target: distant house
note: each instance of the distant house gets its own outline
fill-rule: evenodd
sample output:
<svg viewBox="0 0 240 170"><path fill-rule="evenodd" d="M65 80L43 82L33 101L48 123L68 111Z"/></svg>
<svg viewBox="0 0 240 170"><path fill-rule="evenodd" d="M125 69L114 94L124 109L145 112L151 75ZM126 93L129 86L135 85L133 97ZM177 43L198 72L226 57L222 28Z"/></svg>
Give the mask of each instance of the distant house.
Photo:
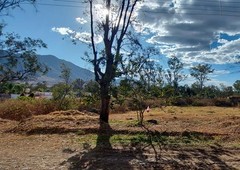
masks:
<svg viewBox="0 0 240 170"><path fill-rule="evenodd" d="M36 99L37 98L43 98L50 99L54 96L52 96L52 92L35 92L34 94Z"/></svg>
<svg viewBox="0 0 240 170"><path fill-rule="evenodd" d="M17 99L20 95L21 94L11 94L11 99Z"/></svg>
<svg viewBox="0 0 240 170"><path fill-rule="evenodd" d="M0 94L0 100L4 100L12 98L11 97L11 95L9 94Z"/></svg>

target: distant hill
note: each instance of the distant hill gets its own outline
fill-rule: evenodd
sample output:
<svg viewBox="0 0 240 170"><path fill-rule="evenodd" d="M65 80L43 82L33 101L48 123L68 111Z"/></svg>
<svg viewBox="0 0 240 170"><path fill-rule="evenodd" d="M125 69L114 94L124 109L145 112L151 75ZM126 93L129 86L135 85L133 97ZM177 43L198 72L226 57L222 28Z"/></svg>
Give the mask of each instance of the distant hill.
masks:
<svg viewBox="0 0 240 170"><path fill-rule="evenodd" d="M35 82L39 82L46 81L48 85L52 85L58 83L62 81L60 77L59 77L61 74L61 64L64 63L67 67L71 69L71 80L74 80L79 78L85 81L88 81L94 79L94 73L89 70L82 68L72 63L58 58L52 55L38 55L38 61L41 63L45 64L50 69L47 74L43 75L44 76L39 76Z"/></svg>

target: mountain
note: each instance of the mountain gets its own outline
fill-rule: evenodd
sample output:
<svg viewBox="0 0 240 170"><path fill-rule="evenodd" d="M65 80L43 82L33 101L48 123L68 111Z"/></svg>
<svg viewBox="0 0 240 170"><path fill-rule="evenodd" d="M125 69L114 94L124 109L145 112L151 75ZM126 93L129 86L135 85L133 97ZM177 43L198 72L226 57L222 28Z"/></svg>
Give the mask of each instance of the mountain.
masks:
<svg viewBox="0 0 240 170"><path fill-rule="evenodd" d="M60 82L63 80L59 77L61 74L61 64L64 63L71 71L71 80L80 79L87 81L94 79L94 73L86 69L80 67L72 63L58 58L52 55L38 55L38 61L41 63L46 65L49 69L48 73L44 75L40 76L39 76L35 82L41 82L46 81L48 85L52 85Z"/></svg>

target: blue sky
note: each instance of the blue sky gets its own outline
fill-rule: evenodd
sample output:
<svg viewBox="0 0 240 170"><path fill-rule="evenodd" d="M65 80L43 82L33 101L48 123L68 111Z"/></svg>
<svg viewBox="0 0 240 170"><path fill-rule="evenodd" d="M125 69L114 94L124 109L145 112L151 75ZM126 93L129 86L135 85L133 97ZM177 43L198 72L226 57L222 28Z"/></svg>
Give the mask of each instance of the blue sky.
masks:
<svg viewBox="0 0 240 170"><path fill-rule="evenodd" d="M86 66L86 62L82 61L81 58L85 50L86 46L82 44L75 45L68 39L63 40L63 36L62 36L57 33L52 31L52 27L57 27L70 26L71 28L78 29L79 25L74 19L81 15L77 7L52 6L44 5L37 5L37 11L33 6L29 5L22 5L22 9L16 9L10 12L10 16L2 17L7 25L4 31L10 32L14 32L18 33L21 37L25 37L29 36L33 38L39 38L43 40L48 45L47 49L38 50L38 53L43 54L49 54L57 56L58 58L70 61L79 66L87 68L91 66ZM49 0L49 2L46 0L47 4L57 4L56 2ZM53 3L48 3L51 1Z"/></svg>
<svg viewBox="0 0 240 170"><path fill-rule="evenodd" d="M175 55L181 59L186 69L199 63L206 63L212 65L215 71L210 77L212 79L209 84L218 85L222 83L226 85L232 85L233 82L240 79L240 64L234 64L239 61L240 51L240 15L238 11L240 11L240 3L235 0L210 0L204 2L200 0L149 0L139 5L136 14L139 24L135 26L135 30L142 33L145 42L154 46L159 49L163 57L155 57L156 61L166 66L166 58ZM74 32L75 37L71 39L77 39L84 42L88 34L89 28L88 18L84 18L83 12L85 8L82 4L76 1L62 0L41 0L37 6L37 10L33 7L29 5L23 5L23 10L17 9L10 11L11 16L6 16L2 17L7 24L5 31L18 33L21 37L29 36L35 38L41 38L44 42L48 44L48 49L38 50L39 54L51 54L85 68L92 70L91 66L81 59L88 49L87 45L83 43L73 44L70 38L63 39L68 34ZM189 77L185 83L191 83L195 81ZM97 9L102 11L100 3ZM97 40L101 43L101 37Z"/></svg>

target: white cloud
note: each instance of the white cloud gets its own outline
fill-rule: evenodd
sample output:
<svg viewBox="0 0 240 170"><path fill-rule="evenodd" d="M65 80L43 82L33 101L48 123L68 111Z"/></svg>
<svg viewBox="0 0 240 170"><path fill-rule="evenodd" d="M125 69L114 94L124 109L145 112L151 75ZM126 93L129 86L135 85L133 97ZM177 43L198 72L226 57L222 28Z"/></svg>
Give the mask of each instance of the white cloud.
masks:
<svg viewBox="0 0 240 170"><path fill-rule="evenodd" d="M74 32L74 31L67 27L58 27L60 28L53 27L51 30L55 32L57 32L61 34L62 35L68 35Z"/></svg>
<svg viewBox="0 0 240 170"><path fill-rule="evenodd" d="M76 21L81 24L84 24L88 22L83 18L78 17L77 19L76 17Z"/></svg>
<svg viewBox="0 0 240 170"><path fill-rule="evenodd" d="M221 44L225 44L229 42L228 40L224 39L218 39L218 41L217 42Z"/></svg>
<svg viewBox="0 0 240 170"><path fill-rule="evenodd" d="M53 31L58 33L62 35L68 36L70 38L74 40L76 40L80 41L84 43L89 43L87 44L91 43L91 34L87 32L79 32L69 29L71 28L59 27L60 28L53 27L52 30ZM102 42L103 40L103 38L99 35L95 35L94 39L97 44Z"/></svg>
<svg viewBox="0 0 240 170"><path fill-rule="evenodd" d="M219 64L234 63L239 61L240 51L240 39L231 40L220 37L220 34L226 34L230 36L233 36L240 33L239 28L240 26L239 13L229 6L240 8L240 3L234 3L234 0L222 1L221 8L219 8L219 2L215 1L185 0L179 0L175 1L169 0L160 1L156 0L151 0L142 4L140 9L138 9L138 18L140 22L138 25L138 32L143 31L152 36L146 41L160 47L161 53L168 56L174 53L182 56L182 60L188 64L199 62L203 62L211 64ZM213 42L219 43L222 45L217 48L211 48Z"/></svg>

